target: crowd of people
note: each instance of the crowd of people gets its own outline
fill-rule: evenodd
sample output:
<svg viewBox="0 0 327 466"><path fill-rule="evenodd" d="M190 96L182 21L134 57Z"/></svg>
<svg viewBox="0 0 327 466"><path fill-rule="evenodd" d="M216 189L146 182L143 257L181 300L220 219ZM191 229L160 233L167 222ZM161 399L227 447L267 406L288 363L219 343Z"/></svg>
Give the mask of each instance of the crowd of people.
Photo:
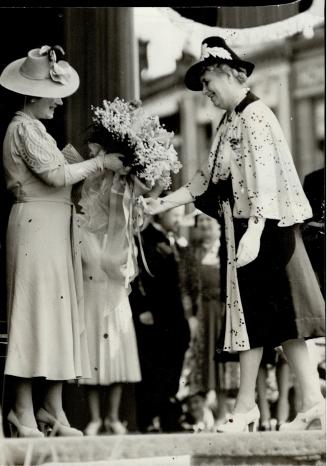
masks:
<svg viewBox="0 0 327 466"><path fill-rule="evenodd" d="M191 181L175 192L145 194L138 206L144 218L138 238L131 236L126 220L126 179L130 173L118 153L107 153L101 145L89 142L89 157L86 161L71 145L61 151L40 120L52 119L57 106L79 87L78 73L66 62L56 60L60 50L47 47L30 51L27 56L8 65L1 74L0 83L17 103L4 140L4 164L7 186L15 198L9 220L7 238L7 272L9 339L5 373L13 389L12 404L4 415L14 437L42 437L46 435L79 436L84 433L70 425L62 404L63 381L77 380L86 387L88 398L82 409L89 412L89 421L84 430L86 436L103 433L124 434L129 430L120 415L123 385L135 383L135 402L139 432L247 432L255 429L288 431L309 429L316 423L324 429L324 357L315 352L324 336L324 279L320 261L309 259L301 237L300 224L311 256L315 250L314 242L324 237L324 212L314 214L300 182L288 147L277 119L267 106L245 86L255 66L238 57L220 37L211 37L203 40L201 60L188 70L184 82L191 91L201 91L219 108L225 110L207 160ZM32 389L41 379L42 391L35 402ZM72 187L84 182L77 200L72 198ZM192 203L198 208L186 216L184 205ZM183 237L186 218L194 224ZM102 393L106 398L105 416L100 408ZM316 346L306 342L318 340Z"/></svg>

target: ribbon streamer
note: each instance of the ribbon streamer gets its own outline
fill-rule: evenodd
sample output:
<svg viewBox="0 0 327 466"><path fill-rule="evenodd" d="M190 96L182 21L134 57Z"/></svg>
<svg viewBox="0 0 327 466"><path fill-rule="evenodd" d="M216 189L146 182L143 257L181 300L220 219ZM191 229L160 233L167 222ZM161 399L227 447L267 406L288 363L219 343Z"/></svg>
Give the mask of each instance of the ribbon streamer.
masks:
<svg viewBox="0 0 327 466"><path fill-rule="evenodd" d="M136 204L135 187L135 182L127 177L115 174L112 179L110 190L108 216L107 242L100 265L110 278L123 282L125 287L128 288L130 283L138 273L137 255L138 251L135 241L133 223L133 210ZM136 221L136 236L138 239L139 249L144 266L148 274L152 276L146 261L141 238L139 225ZM106 182L110 183L109 178Z"/></svg>

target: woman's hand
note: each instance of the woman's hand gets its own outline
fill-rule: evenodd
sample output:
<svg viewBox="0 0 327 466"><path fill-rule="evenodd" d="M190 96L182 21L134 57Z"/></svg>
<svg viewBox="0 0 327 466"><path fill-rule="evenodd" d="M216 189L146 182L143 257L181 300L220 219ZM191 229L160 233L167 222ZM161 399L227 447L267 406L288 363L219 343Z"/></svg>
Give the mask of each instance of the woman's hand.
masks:
<svg viewBox="0 0 327 466"><path fill-rule="evenodd" d="M125 156L123 154L115 153L104 153L104 168L112 171L117 173L121 175L126 175L131 171L131 167L125 167L121 159Z"/></svg>
<svg viewBox="0 0 327 466"><path fill-rule="evenodd" d="M163 191L164 189L162 185L157 181L155 184L147 194L147 195L145 196L150 197L157 199Z"/></svg>
<svg viewBox="0 0 327 466"><path fill-rule="evenodd" d="M148 181L139 178L135 175L131 175L130 179L131 178L133 182L133 186L134 196L137 198L141 196L143 196L147 194L151 191L151 187Z"/></svg>
<svg viewBox="0 0 327 466"><path fill-rule="evenodd" d="M260 247L260 241L265 222L265 219L260 219L251 217L249 220L248 227L246 231L242 237L239 244L237 252L237 259L236 264L237 268L242 267L250 263L256 259L259 253Z"/></svg>
<svg viewBox="0 0 327 466"><path fill-rule="evenodd" d="M102 146L97 143L90 142L88 145L90 158L94 158L98 157L100 159L104 169L110 170L124 176L128 174L131 170L131 167L125 167L121 159L124 158L124 155L119 153L106 153Z"/></svg>
<svg viewBox="0 0 327 466"><path fill-rule="evenodd" d="M170 204L165 202L165 198L159 198L155 199L151 197L149 197L143 199L144 212L149 215L155 215L159 213L163 212L171 208Z"/></svg>
<svg viewBox="0 0 327 466"><path fill-rule="evenodd" d="M154 323L153 314L149 311L145 311L139 315L139 319L142 324L147 325L154 325Z"/></svg>

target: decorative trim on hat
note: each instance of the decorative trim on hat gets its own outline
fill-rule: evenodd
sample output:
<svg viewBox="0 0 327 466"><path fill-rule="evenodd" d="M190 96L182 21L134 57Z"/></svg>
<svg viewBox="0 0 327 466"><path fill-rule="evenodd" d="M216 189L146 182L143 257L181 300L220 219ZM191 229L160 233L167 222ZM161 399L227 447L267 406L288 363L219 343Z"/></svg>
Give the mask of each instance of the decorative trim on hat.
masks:
<svg viewBox="0 0 327 466"><path fill-rule="evenodd" d="M210 47L205 43L203 44L202 44L200 61L201 60L205 60L203 59L209 58L210 55L214 57L217 57L223 59L231 60L233 59L231 55L225 48L221 47Z"/></svg>
<svg viewBox="0 0 327 466"><path fill-rule="evenodd" d="M64 84L68 84L72 74L71 68L68 62L63 60L62 60L58 62L52 62L50 66L50 71L49 71L51 79L54 81L64 85Z"/></svg>
<svg viewBox="0 0 327 466"><path fill-rule="evenodd" d="M68 62L63 60L57 61L57 56L56 51L60 52L64 57L65 53L61 46L56 45L52 47L47 45L43 45L39 50L39 56L48 55L50 68L49 72L51 79L55 82L62 84L67 84L71 76L71 68Z"/></svg>

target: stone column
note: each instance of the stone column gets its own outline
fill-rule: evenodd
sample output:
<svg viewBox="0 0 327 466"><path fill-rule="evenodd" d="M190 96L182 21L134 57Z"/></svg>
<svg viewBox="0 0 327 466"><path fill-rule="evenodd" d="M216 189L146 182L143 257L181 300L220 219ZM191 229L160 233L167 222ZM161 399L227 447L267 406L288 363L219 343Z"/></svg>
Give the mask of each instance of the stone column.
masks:
<svg viewBox="0 0 327 466"><path fill-rule="evenodd" d="M294 129L294 136L296 161L301 179L314 170L321 167L322 160L320 156L317 152L317 145L314 108L316 99L323 99L324 93L324 56L322 47L305 50L297 55L294 62L291 88L294 105L294 118L295 122Z"/></svg>
<svg viewBox="0 0 327 466"><path fill-rule="evenodd" d="M78 71L81 81L80 87L76 94L67 99L67 139L80 150L85 138L85 131L90 122L90 105L98 105L104 99L111 100L118 96L127 100L139 97L138 49L134 32L133 17L133 8L126 7L83 8L72 7L64 9L65 21L65 48L68 60Z"/></svg>
<svg viewBox="0 0 327 466"><path fill-rule="evenodd" d="M312 105L309 99L299 99L296 103L295 109L296 113L295 147L294 153L296 166L301 180L302 181L306 175L312 171L312 159L316 152L314 137L314 122Z"/></svg>
<svg viewBox="0 0 327 466"><path fill-rule="evenodd" d="M181 160L183 167L181 174L182 178L181 182L184 184L191 179L198 167L197 138L196 113L196 108L193 96L185 93L180 103L181 134L182 142Z"/></svg>

